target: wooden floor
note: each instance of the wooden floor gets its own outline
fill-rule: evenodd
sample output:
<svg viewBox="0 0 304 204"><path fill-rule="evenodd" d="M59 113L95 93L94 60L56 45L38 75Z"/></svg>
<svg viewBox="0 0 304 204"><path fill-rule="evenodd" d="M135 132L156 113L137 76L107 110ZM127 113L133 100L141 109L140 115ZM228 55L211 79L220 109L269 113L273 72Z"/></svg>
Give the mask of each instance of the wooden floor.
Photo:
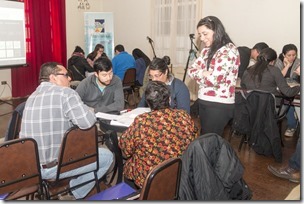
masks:
<svg viewBox="0 0 304 204"><path fill-rule="evenodd" d="M290 182L287 180L278 178L274 176L266 169L269 164L279 166L283 164L287 164L289 158L292 154L294 152L297 140L297 136L290 138L284 137L283 159L283 163L281 164L275 162L273 157L269 157L258 155L245 144L240 152L237 151L238 146L241 138L232 137L231 144L234 149L245 167L245 171L244 178L247 183L253 192L253 196L252 200L268 201L279 200L283 200L296 185L298 184ZM12 110L21 102L25 99L15 99L10 101L5 101L11 104L4 103L0 101L0 138L3 139L7 126ZM227 140L229 132L229 127L227 127L224 136ZM285 121L283 124L282 133L284 133L285 129ZM194 118L197 125L198 123L198 119Z"/></svg>

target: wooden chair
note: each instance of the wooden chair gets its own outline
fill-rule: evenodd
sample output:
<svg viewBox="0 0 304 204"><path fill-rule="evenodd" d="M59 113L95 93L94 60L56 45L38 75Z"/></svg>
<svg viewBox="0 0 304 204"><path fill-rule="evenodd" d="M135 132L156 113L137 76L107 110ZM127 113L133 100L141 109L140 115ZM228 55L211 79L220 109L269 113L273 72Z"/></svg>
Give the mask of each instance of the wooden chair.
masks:
<svg viewBox="0 0 304 204"><path fill-rule="evenodd" d="M125 96L125 101L128 105L129 103L129 97L130 93L131 93L133 97L134 104L135 108L137 105L135 96L136 82L136 68L131 68L127 69L124 75L123 82L122 80L124 94Z"/></svg>
<svg viewBox="0 0 304 204"><path fill-rule="evenodd" d="M142 188L136 193L133 192L136 191L129 188L132 188L125 183L121 186L122 182L106 190L92 196L87 200L111 200L115 199L120 200L131 200L135 199L144 200L178 200L178 193L180 182L181 172L182 166L182 162L180 158L171 158L154 167L149 173L146 178ZM125 196L126 191L132 193ZM117 192L122 192L120 197Z"/></svg>
<svg viewBox="0 0 304 204"><path fill-rule="evenodd" d="M88 129L82 130L75 126L71 128L65 133L61 146L58 158L57 171L56 178L51 180L45 180L46 195L48 200L56 198L60 194L66 193L71 190L75 189L91 182L95 180L95 186L98 193L100 191L98 179L97 172L99 168L97 130L96 125L94 125ZM72 178L77 177L84 174L77 175L66 178L60 178L61 174L72 170L84 166L96 162L96 167L90 171L85 173L94 172L94 178L90 180L78 185L71 188L69 186L69 182Z"/></svg>
<svg viewBox="0 0 304 204"><path fill-rule="evenodd" d="M181 170L182 166L182 162L180 158L172 158L163 162L152 169L148 175L145 181L142 189L140 195L139 200L177 200L178 196L178 192L180 183Z"/></svg>
<svg viewBox="0 0 304 204"><path fill-rule="evenodd" d="M5 200L15 200L24 197L28 200L30 195L32 200L34 200L34 195L37 194L39 199L43 199L43 188L40 167L38 150L36 141L31 138L24 138L12 140L5 142L0 145L0 164L0 176L1 180L0 185L0 195L7 194L4 197Z"/></svg>

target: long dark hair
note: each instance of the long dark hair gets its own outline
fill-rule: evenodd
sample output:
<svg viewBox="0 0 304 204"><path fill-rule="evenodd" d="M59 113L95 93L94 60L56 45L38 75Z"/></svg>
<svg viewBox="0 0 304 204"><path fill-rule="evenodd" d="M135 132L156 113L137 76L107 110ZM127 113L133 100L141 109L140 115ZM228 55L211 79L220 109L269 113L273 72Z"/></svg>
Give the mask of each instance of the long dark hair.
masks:
<svg viewBox="0 0 304 204"><path fill-rule="evenodd" d="M87 58L89 58L93 61L97 55L97 54L99 50L100 49L104 49L104 46L101 44L96 44L95 49L94 47L94 51L89 54L88 54ZM107 57L107 56L104 51L102 55L103 57Z"/></svg>
<svg viewBox="0 0 304 204"><path fill-rule="evenodd" d="M232 41L226 32L224 27L222 23L217 17L213 16L207 16L199 21L197 25L197 29L202 26L205 26L213 31L214 31L213 40L213 42L210 48L208 55L207 65L208 69L212 58L216 51L222 47L223 46L229 43L233 43Z"/></svg>
<svg viewBox="0 0 304 204"><path fill-rule="evenodd" d="M288 45L284 45L283 49L282 47L282 52L279 56L279 58L283 63L284 61L284 56L282 55L286 55L287 52L293 50L297 53L298 52L297 47L293 44L286 44Z"/></svg>
<svg viewBox="0 0 304 204"><path fill-rule="evenodd" d="M277 59L277 55L276 51L271 48L264 48L260 53L257 58L257 62L252 66L250 67L248 71L250 74L252 79L255 81L256 76L258 76L258 79L260 83L262 79L262 75L265 69L266 69L269 67L269 63Z"/></svg>

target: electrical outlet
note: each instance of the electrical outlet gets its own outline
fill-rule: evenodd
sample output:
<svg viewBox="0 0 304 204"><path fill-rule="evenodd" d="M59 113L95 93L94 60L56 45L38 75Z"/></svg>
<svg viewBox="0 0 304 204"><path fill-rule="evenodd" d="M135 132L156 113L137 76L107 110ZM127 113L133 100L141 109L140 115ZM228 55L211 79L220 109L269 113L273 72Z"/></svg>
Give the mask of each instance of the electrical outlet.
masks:
<svg viewBox="0 0 304 204"><path fill-rule="evenodd" d="M7 83L7 81L1 81L1 85L6 85Z"/></svg>

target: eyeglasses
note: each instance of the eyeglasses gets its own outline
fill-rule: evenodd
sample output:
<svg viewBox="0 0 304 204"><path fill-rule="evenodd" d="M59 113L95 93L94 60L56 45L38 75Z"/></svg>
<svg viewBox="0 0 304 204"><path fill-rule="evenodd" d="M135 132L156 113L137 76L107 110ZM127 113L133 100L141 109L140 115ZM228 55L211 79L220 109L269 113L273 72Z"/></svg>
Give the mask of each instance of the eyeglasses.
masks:
<svg viewBox="0 0 304 204"><path fill-rule="evenodd" d="M66 77L67 78L71 77L70 76L69 73L57 73L54 75L58 76L56 75L62 75Z"/></svg>
<svg viewBox="0 0 304 204"><path fill-rule="evenodd" d="M149 74L148 77L149 79L158 78L162 76L164 74L162 73L158 74L154 75L154 76Z"/></svg>

